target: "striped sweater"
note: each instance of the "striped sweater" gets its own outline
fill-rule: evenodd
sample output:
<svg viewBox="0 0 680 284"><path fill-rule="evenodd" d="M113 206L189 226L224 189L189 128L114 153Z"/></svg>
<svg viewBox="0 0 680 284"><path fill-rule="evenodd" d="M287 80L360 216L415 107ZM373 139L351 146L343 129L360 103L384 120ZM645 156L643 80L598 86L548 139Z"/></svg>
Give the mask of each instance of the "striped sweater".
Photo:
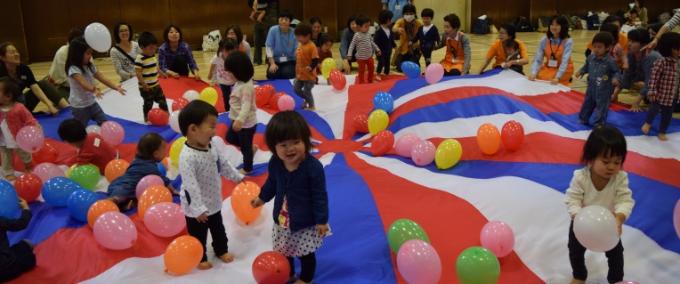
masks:
<svg viewBox="0 0 680 284"><path fill-rule="evenodd" d="M355 47L357 51L355 57L359 60L366 60L372 57L374 52L380 52L379 48L373 41L371 36L368 33L356 32L350 44L347 56L352 56Z"/></svg>

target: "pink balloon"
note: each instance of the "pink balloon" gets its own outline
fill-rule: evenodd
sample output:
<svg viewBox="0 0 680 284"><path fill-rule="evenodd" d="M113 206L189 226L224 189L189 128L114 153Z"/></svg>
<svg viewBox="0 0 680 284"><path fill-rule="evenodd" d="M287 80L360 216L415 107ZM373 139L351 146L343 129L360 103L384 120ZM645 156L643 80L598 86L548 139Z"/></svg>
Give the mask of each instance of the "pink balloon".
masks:
<svg viewBox="0 0 680 284"><path fill-rule="evenodd" d="M295 107L295 102L293 98L291 96L287 95L282 95L284 96L279 97L277 104L280 111L286 111L293 110Z"/></svg>
<svg viewBox="0 0 680 284"><path fill-rule="evenodd" d="M122 213L113 211L111 212L107 212L98 217L94 225L93 230L94 236L96 241L105 248L113 250L122 250L127 249L133 246L137 238L137 230L134 224L129 217Z"/></svg>
<svg viewBox="0 0 680 284"><path fill-rule="evenodd" d="M413 147L418 143L422 141L419 137L414 134L408 133L398 138L394 147L397 154L401 156L410 158Z"/></svg>
<svg viewBox="0 0 680 284"><path fill-rule="evenodd" d="M15 139L18 146L23 150L30 153L34 153L44 146L44 136L43 132L41 128L36 126L26 126L21 128L17 134Z"/></svg>
<svg viewBox="0 0 680 284"><path fill-rule="evenodd" d="M640 284L639 282L635 281L629 281L625 280L623 281L615 283L618 284Z"/></svg>
<svg viewBox="0 0 680 284"><path fill-rule="evenodd" d="M438 63L431 63L427 68L425 73L425 77L426 81L430 84L434 84L438 82L443 78L444 74L444 69L442 65Z"/></svg>
<svg viewBox="0 0 680 284"><path fill-rule="evenodd" d="M678 200L675 207L673 216L673 220L676 232L679 238L680 238L680 200Z"/></svg>
<svg viewBox="0 0 680 284"><path fill-rule="evenodd" d="M154 175L148 175L144 177L138 182L138 183L136 187L136 194L137 198L140 198L143 192L148 188L155 185L164 185L164 181L163 180L160 176Z"/></svg>
<svg viewBox="0 0 680 284"><path fill-rule="evenodd" d="M480 236L481 245L492 252L499 258L504 257L511 253L513 251L515 239L514 238L514 234L511 228L503 222L497 221L491 221L482 228Z"/></svg>
<svg viewBox="0 0 680 284"><path fill-rule="evenodd" d="M421 240L416 239L414 240L410 240L402 244L397 255L397 264L399 272L408 283L416 283L421 284L438 283L441 276L441 261L439 256L435 249L428 243Z"/></svg>
<svg viewBox="0 0 680 284"><path fill-rule="evenodd" d="M185 218L180 206L171 202L162 202L164 203L159 203L152 206L146 211L144 218L144 224L151 233L160 237L171 237L176 235L183 231L186 226Z"/></svg>
<svg viewBox="0 0 680 284"><path fill-rule="evenodd" d="M433 162L435 157L436 148L434 144L427 140L419 142L413 146L411 153L411 157L414 163L419 166L425 166Z"/></svg>
<svg viewBox="0 0 680 284"><path fill-rule="evenodd" d="M54 164L50 163L42 163L34 167L33 172L36 175L44 182L52 178L61 176L65 176L65 172L59 167Z"/></svg>
<svg viewBox="0 0 680 284"><path fill-rule="evenodd" d="M101 136L108 144L112 146L116 146L120 144L123 140L125 132L121 125L116 122L112 121L105 121L101 126Z"/></svg>

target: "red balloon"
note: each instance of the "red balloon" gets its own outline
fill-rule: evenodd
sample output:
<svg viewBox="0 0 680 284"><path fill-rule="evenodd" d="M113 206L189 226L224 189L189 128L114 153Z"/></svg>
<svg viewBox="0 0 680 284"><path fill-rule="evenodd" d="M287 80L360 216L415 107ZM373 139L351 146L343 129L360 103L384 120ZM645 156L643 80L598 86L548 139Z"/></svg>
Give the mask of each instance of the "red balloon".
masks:
<svg viewBox="0 0 680 284"><path fill-rule="evenodd" d="M364 114L359 114L354 117L353 121L353 125L356 132L363 133L367 133L369 132L368 125L368 115Z"/></svg>
<svg viewBox="0 0 680 284"><path fill-rule="evenodd" d="M252 273L257 283L262 284L279 284L284 283L288 280L291 268L286 257L279 253L272 251L268 251L257 256L252 265Z"/></svg>
<svg viewBox="0 0 680 284"><path fill-rule="evenodd" d="M518 150L521 146L523 142L525 136L523 127L518 121L512 120L504 124L501 135L502 142L505 148L510 151L514 151Z"/></svg>
<svg viewBox="0 0 680 284"><path fill-rule="evenodd" d="M268 104L269 108L270 108L276 111L279 111L278 104L279 98L287 94L283 92L278 92L271 96L267 104Z"/></svg>
<svg viewBox="0 0 680 284"><path fill-rule="evenodd" d="M185 99L182 97L178 97L180 98L174 99L172 106L172 110L175 111L183 109L189 102Z"/></svg>
<svg viewBox="0 0 680 284"><path fill-rule="evenodd" d="M20 197L28 202L31 202L37 199L40 194L43 183L41 178L34 174L28 173L19 177L15 182L15 188L17 193Z"/></svg>
<svg viewBox="0 0 680 284"><path fill-rule="evenodd" d="M148 115L148 119L151 124L156 126L160 126L167 125L169 120L169 114L163 110L158 108L154 108L149 111Z"/></svg>
<svg viewBox="0 0 680 284"><path fill-rule="evenodd" d="M58 153L57 149L53 146L51 142L45 141L44 145L41 149L36 152L32 154L33 159L33 163L36 165L43 163L56 163L58 157Z"/></svg>
<svg viewBox="0 0 680 284"><path fill-rule="evenodd" d="M267 85L257 86L255 89L256 100L256 104L258 107L262 107L268 104L269 101L274 94L275 92L274 86L268 84Z"/></svg>
<svg viewBox="0 0 680 284"><path fill-rule="evenodd" d="M371 151L374 156L381 156L387 153L393 148L395 140L392 132L388 130L383 130L378 132L373 139L371 146Z"/></svg>
<svg viewBox="0 0 680 284"><path fill-rule="evenodd" d="M341 90L345 88L346 83L346 79L344 75L338 70L332 70L329 76L329 81L336 90Z"/></svg>

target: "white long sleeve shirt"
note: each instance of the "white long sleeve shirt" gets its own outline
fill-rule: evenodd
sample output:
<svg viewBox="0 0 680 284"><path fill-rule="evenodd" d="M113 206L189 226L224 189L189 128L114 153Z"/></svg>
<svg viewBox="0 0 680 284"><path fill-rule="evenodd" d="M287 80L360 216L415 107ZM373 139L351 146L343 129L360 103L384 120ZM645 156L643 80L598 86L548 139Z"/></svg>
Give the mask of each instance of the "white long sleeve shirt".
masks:
<svg viewBox="0 0 680 284"><path fill-rule="evenodd" d="M629 217L634 206L635 202L632 197L632 192L629 186L628 177L626 172L620 170L617 175L612 177L607 185L600 192L596 189L592 181L589 166L575 171L568 190L566 192L566 197L565 202L571 215L575 215L584 207L592 205L599 205L604 207L615 213L621 213Z"/></svg>

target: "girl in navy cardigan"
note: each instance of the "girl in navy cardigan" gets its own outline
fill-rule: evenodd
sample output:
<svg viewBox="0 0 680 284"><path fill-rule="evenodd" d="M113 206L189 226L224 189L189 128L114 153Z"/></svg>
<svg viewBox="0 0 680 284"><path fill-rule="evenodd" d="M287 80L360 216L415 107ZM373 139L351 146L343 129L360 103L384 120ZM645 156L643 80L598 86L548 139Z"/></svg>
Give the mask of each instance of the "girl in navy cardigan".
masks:
<svg viewBox="0 0 680 284"><path fill-rule="evenodd" d="M259 207L275 197L273 215L275 224L273 232L274 250L281 253L287 257L291 267L290 282L301 283L311 283L313 279L316 265L315 251L321 246L324 236L329 233L328 218L328 202L323 165L315 158L309 154L311 149L310 130L303 117L295 111L286 111L275 114L267 126L265 135L267 145L274 153L269 163L269 176L262 188L260 195L251 202L253 207ZM293 257L298 257L301 262L301 271L299 279L295 278Z"/></svg>

